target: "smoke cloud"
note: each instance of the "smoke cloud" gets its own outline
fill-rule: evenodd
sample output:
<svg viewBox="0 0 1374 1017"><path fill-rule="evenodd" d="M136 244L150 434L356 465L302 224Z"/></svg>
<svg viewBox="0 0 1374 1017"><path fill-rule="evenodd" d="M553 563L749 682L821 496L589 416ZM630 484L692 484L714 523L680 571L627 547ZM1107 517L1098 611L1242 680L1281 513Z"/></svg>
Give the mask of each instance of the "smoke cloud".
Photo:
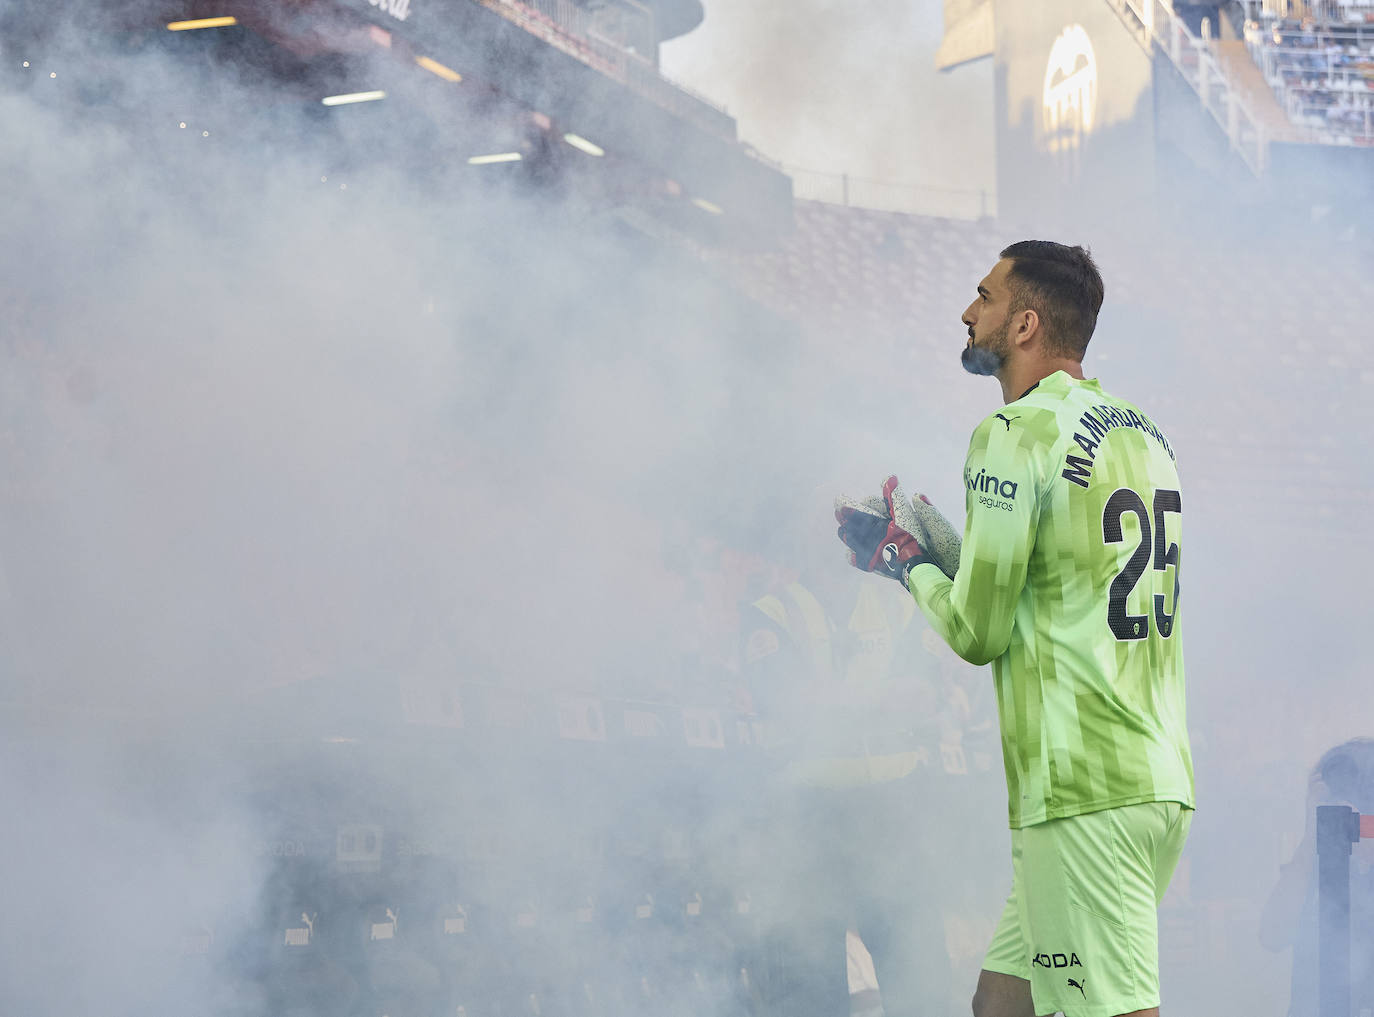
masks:
<svg viewBox="0 0 1374 1017"><path fill-rule="evenodd" d="M0 162L0 445L6 477L0 545L0 795L15 822L0 844L7 918L0 926L0 985L13 1012L393 1013L751 1013L834 996L846 928L862 930L886 987L961 1013L1009 883L998 742L987 674L958 662L889 596L842 565L829 500L896 471L958 520L963 442L996 393L959 369L960 311L1001 246L1060 222L956 224L854 215L869 277L911 279L919 305L770 300L778 257L827 270L803 231L764 255L710 254L647 235L623 209L438 152L439 107L381 103L325 116L205 51L112 45L105 30L53 23L40 38L6 35ZM1142 231L1089 224L1108 295L1088 371L1153 413L1180 452L1188 524L1186 639L1201 810L1162 932L1170 1013L1277 1012L1287 969L1257 944L1260 908L1301 827L1308 768L1329 745L1374 728L1362 659L1362 578L1374 563L1358 525L1373 480L1357 419L1371 370L1358 338L1369 299L1369 250L1295 218L1257 229L1243 208L1218 208L1215 219ZM832 73L868 80L875 96L914 90L877 72L875 34L838 32L836 10L777 20L778 50L732 61L738 90L778 104L743 128L764 145L824 146L799 65L778 58L792 32L845 41ZM799 577L832 615L836 659L852 665L830 685L796 678L812 664L750 670L751 604ZM909 176L886 122L859 115L853 133L880 175ZM863 760L864 774L837 790L808 769L817 757ZM1225 971L1188 966L1186 936L1223 940ZM872 783L874 759L907 754L903 780ZM768 741L777 719L804 731L805 753ZM858 649L865 631L894 635L886 657ZM873 730L874 703L905 722ZM933 53L938 17L913 28ZM390 123L408 142L382 157Z"/></svg>

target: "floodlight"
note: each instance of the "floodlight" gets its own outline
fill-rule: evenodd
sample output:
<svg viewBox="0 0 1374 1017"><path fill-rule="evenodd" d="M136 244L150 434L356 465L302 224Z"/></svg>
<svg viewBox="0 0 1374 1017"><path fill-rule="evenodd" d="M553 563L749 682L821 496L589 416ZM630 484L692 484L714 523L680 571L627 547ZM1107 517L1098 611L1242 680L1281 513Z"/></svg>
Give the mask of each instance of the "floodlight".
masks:
<svg viewBox="0 0 1374 1017"><path fill-rule="evenodd" d="M563 136L564 141L573 147L587 154L598 157L606 155L604 149L590 141L574 133L565 133Z"/></svg>
<svg viewBox="0 0 1374 1017"><path fill-rule="evenodd" d="M449 82L459 82L463 79L458 72L426 56L415 56L416 64Z"/></svg>
<svg viewBox="0 0 1374 1017"><path fill-rule="evenodd" d="M336 95L324 97L321 101L326 106L334 106L361 103L380 100L385 98L387 94L383 89L363 92Z"/></svg>
<svg viewBox="0 0 1374 1017"><path fill-rule="evenodd" d="M171 22L167 24L167 29L174 32L192 30L234 26L238 24L236 17L230 16L215 17Z"/></svg>

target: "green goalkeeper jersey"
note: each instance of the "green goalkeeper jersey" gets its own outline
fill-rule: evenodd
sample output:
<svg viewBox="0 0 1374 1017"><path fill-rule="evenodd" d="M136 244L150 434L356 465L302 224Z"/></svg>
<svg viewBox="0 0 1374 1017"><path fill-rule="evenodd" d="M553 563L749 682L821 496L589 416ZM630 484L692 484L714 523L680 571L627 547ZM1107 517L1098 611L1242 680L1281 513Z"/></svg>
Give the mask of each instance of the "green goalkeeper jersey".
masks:
<svg viewBox="0 0 1374 1017"><path fill-rule="evenodd" d="M961 657L973 663L993 663L1012 828L1134 803L1170 800L1194 807L1191 755L1186 727L1179 591L1182 504L1174 453L1162 432L1134 405L1105 394L1098 383L1057 372L980 424L971 439L964 473L967 517L958 573L952 582L933 564L919 564L909 575L909 588L932 625Z"/></svg>

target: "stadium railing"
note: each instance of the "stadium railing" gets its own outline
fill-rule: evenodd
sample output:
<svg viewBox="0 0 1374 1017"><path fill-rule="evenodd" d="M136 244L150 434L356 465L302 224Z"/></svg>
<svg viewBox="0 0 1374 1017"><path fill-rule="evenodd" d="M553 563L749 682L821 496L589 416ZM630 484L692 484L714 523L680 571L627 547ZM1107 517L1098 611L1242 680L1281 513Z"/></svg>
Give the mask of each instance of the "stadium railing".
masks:
<svg viewBox="0 0 1374 1017"><path fill-rule="evenodd" d="M1157 47L1170 61L1199 98L1203 106L1226 134L1233 149L1257 176L1262 175L1266 166L1268 138L1262 121L1254 115L1230 82L1221 63L1212 49L1211 40L1194 34L1183 19L1163 0L1108 0L1147 50Z"/></svg>
<svg viewBox="0 0 1374 1017"><path fill-rule="evenodd" d="M633 0L620 0L615 4L592 7L580 5L568 0L523 0L524 5L581 39L599 41L622 51L637 55L642 59L653 61L657 52L657 41L654 17L651 10Z"/></svg>
<svg viewBox="0 0 1374 1017"><path fill-rule="evenodd" d="M632 17L624 32L624 41L613 41L605 37L606 23L597 21L586 9L565 0L477 0L480 4L571 55L708 133L730 140L737 140L736 124L733 118L704 97L664 77L656 66L657 42L653 41L652 14L641 7L650 22L637 25ZM649 48L640 53L640 44Z"/></svg>
<svg viewBox="0 0 1374 1017"><path fill-rule="evenodd" d="M1374 145L1374 24L1366 28L1348 24L1305 24L1273 20L1246 32L1247 47L1293 123L1307 132L1307 141L1331 144Z"/></svg>
<svg viewBox="0 0 1374 1017"><path fill-rule="evenodd" d="M1309 16L1320 22L1333 23L1345 23L1374 22L1374 3L1369 0L1308 0L1305 6ZM1283 16L1283 8L1288 8L1288 16L1294 16L1298 3L1283 3L1270 1L1265 7L1272 13L1278 16Z"/></svg>
<svg viewBox="0 0 1374 1017"><path fill-rule="evenodd" d="M794 195L797 199L868 210L968 220L984 219L996 214L996 196L985 189L950 188L884 180L785 166L784 170L793 179Z"/></svg>
<svg viewBox="0 0 1374 1017"><path fill-rule="evenodd" d="M1318 868L1318 931L1319 1017L1348 1017L1351 1013L1351 900L1350 861L1353 845L1363 838L1374 838L1374 815L1362 816L1351 807L1340 805L1317 806L1316 817Z"/></svg>

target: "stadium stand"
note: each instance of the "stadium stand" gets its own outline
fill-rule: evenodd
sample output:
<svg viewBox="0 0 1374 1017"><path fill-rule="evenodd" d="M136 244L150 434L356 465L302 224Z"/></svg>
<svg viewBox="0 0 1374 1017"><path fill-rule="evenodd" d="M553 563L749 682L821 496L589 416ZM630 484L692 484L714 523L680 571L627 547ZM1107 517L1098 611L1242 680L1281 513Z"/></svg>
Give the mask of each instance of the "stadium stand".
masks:
<svg viewBox="0 0 1374 1017"><path fill-rule="evenodd" d="M1309 130L1310 140L1330 144L1374 145L1374 19L1374 6L1346 6L1341 20L1318 20L1314 18L1247 20L1244 37L1251 54L1294 125Z"/></svg>
<svg viewBox="0 0 1374 1017"><path fill-rule="evenodd" d="M986 270L988 254L997 251L1003 231L993 220L968 221L871 210L800 200L794 206L795 232L779 249L756 254L721 251L708 256L726 266L747 292L774 311L802 322L819 334L850 335L858 330L873 341L907 341L927 323L946 333L950 325L948 311Z"/></svg>

